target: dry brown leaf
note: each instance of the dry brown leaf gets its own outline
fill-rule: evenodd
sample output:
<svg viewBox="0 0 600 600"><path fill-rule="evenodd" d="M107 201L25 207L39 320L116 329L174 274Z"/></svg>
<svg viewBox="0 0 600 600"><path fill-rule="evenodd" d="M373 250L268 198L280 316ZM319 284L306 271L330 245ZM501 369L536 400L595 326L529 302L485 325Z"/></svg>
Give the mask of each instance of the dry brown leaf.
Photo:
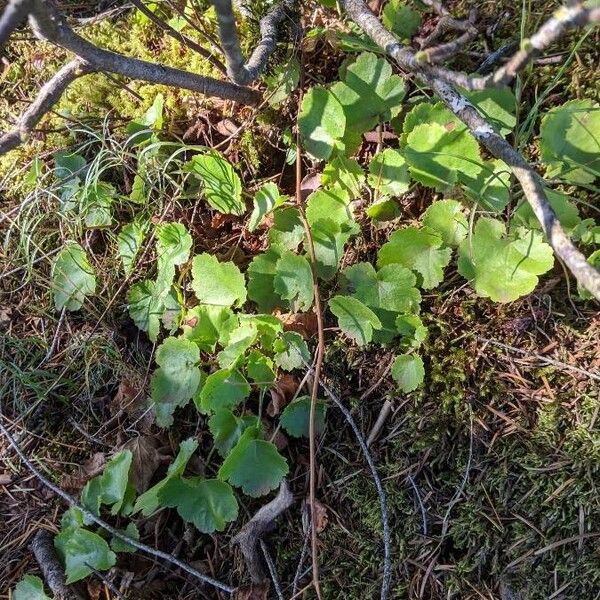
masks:
<svg viewBox="0 0 600 600"><path fill-rule="evenodd" d="M294 396L298 388L299 384L298 378L290 374L286 373L279 376L273 387L270 389L271 399L267 407L267 413L270 417L274 417L280 414L283 409L291 400Z"/></svg>
<svg viewBox="0 0 600 600"><path fill-rule="evenodd" d="M0 485L8 485L10 484L12 480L12 476L8 473L1 473L0 476Z"/></svg>
<svg viewBox="0 0 600 600"><path fill-rule="evenodd" d="M225 137L229 137L234 136L240 133L239 127L235 122L230 119L223 119L217 123L215 127L218 132Z"/></svg>
<svg viewBox="0 0 600 600"><path fill-rule="evenodd" d="M234 600L268 600L269 596L270 585L269 581L265 581L259 584L251 584L247 586L242 586L236 590Z"/></svg>
<svg viewBox="0 0 600 600"><path fill-rule="evenodd" d="M126 379L122 379L116 394L110 403L110 410L113 415L119 414L123 412L129 415L134 415L145 408L145 394L143 388L143 381L134 374Z"/></svg>
<svg viewBox="0 0 600 600"><path fill-rule="evenodd" d="M87 592L90 600L99 600L103 589L103 583L97 580L87 581Z"/></svg>
<svg viewBox="0 0 600 600"><path fill-rule="evenodd" d="M132 453L132 462L130 472L130 479L136 490L139 493L146 491L154 474L161 462L161 456L158 450L159 445L157 439L151 436L140 436L124 444L123 449L129 449Z"/></svg>
<svg viewBox="0 0 600 600"><path fill-rule="evenodd" d="M62 487L70 491L77 491L81 489L88 480L100 474L103 470L106 463L106 455L102 452L97 452L75 469L73 473L63 476L61 483Z"/></svg>
<svg viewBox="0 0 600 600"><path fill-rule="evenodd" d="M309 339L315 336L318 330L318 322L316 313L309 311L311 312L297 313L281 313L277 314L278 318L282 321L283 327L285 331L293 331L302 335L305 339Z"/></svg>
<svg viewBox="0 0 600 600"><path fill-rule="evenodd" d="M309 195L320 187L321 183L321 173L316 173L307 175L302 179L300 188L302 201L306 200Z"/></svg>
<svg viewBox="0 0 600 600"><path fill-rule="evenodd" d="M315 524L317 532L320 533L327 527L329 519L328 514L327 508L322 503L315 499Z"/></svg>

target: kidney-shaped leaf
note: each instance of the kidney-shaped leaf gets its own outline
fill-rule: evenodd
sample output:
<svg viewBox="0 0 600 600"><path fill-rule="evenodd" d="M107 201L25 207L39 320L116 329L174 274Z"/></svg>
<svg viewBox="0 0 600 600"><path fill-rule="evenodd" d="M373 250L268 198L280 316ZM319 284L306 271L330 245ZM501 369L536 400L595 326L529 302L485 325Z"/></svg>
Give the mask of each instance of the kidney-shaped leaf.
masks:
<svg viewBox="0 0 600 600"><path fill-rule="evenodd" d="M244 432L239 441L229 454L219 471L219 478L228 481L233 485L241 488L245 494L254 497L261 496L278 487L289 470L287 462L279 453L273 444L259 438L258 428L250 427Z"/></svg>
<svg viewBox="0 0 600 600"><path fill-rule="evenodd" d="M241 306L246 300L247 295L244 276L233 262L221 262L213 255L204 253L194 257L192 265L192 288L201 303L226 306Z"/></svg>

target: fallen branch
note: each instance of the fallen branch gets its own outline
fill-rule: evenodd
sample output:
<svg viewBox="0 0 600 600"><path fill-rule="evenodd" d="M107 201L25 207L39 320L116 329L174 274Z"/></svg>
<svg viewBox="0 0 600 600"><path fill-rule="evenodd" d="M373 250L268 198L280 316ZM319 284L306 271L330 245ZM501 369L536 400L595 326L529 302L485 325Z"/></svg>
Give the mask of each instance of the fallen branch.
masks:
<svg viewBox="0 0 600 600"><path fill-rule="evenodd" d="M198 571L189 565L170 554L153 548L126 535L121 531L113 527L78 503L74 498L46 478L33 464L25 454L2 422L2 417L0 413L0 431L6 438L10 445L25 465L40 482L69 505L78 509L86 519L101 527L113 536L143 552L148 555L165 561L181 569L205 584L210 585L226 593L233 594L235 589Z"/></svg>
<svg viewBox="0 0 600 600"><path fill-rule="evenodd" d="M15 148L25 141L46 113L48 113L57 102L70 84L77 79L93 71L88 64L79 59L75 59L60 69L40 90L37 97L20 117L13 129L0 137L0 155L5 153Z"/></svg>
<svg viewBox="0 0 600 600"><path fill-rule="evenodd" d="M40 529L34 536L32 541L29 547L34 555L42 573L44 580L52 592L56 600L83 600L83 596L70 586L67 586L63 569L57 557L53 541L53 537L50 532L44 529Z"/></svg>
<svg viewBox="0 0 600 600"><path fill-rule="evenodd" d="M245 560L248 571L253 582L260 583L265 579L265 574L259 554L259 544L263 536L274 529L276 520L290 507L293 501L293 497L286 480L282 480L277 496L267 504L259 509L249 522L243 526L239 533L233 538L232 543L239 545Z"/></svg>
<svg viewBox="0 0 600 600"><path fill-rule="evenodd" d="M180 88L249 105L257 105L262 97L259 91L178 69L125 56L96 46L79 35L70 27L51 1L39 0L11 0L0 18L0 48L28 13L31 26L37 38L57 45L75 54L77 58L66 65L41 89L37 98L18 120L17 127L0 137L0 156L20 145L46 113L50 111L70 84L79 77L97 71L119 75L127 78Z"/></svg>
<svg viewBox="0 0 600 600"><path fill-rule="evenodd" d="M438 77L439 68L421 63L412 49L401 45L397 39L368 8L362 0L339 0L342 6L353 21L404 70L415 73L420 79L431 87L446 105L468 128L478 141L484 145L492 155L504 161L511 169L521 186L526 198L539 221L548 240L557 255L566 265L582 287L588 290L596 299L600 300L600 274L586 259L567 236L546 197L542 179L524 157L493 129L469 101L444 80ZM600 9L585 9L586 18L580 17L576 22L600 19ZM555 26L563 30L564 21L557 21L555 16Z"/></svg>
<svg viewBox="0 0 600 600"><path fill-rule="evenodd" d="M259 25L262 38L246 62L241 49L231 0L212 0L217 14L220 36L227 65L227 72L232 81L240 85L247 85L255 81L264 70L269 58L276 48L279 25L294 11L295 0L283 0L269 11L260 21Z"/></svg>

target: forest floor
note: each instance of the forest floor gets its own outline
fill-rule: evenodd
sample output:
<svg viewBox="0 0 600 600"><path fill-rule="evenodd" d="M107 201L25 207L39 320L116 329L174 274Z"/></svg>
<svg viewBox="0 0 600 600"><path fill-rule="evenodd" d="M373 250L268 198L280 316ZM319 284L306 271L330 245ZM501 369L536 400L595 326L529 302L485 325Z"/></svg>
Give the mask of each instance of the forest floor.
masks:
<svg viewBox="0 0 600 600"><path fill-rule="evenodd" d="M595 304L580 302L558 263L530 296L505 306L481 299L450 269L444 284L424 297L422 317L430 332L423 351L427 375L422 389L401 395L388 375L394 349L359 348L328 331L323 376L350 408L365 438L369 435L385 402L391 403L391 413L371 449L387 494L393 547L394 599L527 600L600 598L600 317ZM146 395L152 345L128 317L123 277L109 248L118 230L86 232L85 243L102 275L98 292L78 313L55 313L49 283L51 257L71 230L52 209L52 200L42 194L24 206L24 177L35 154L47 160L64 141L95 152L89 131L100 131L103 151L119 155L124 123L147 109L159 86L131 86L135 94L98 75L99 90L79 87L62 102L75 116L88 109L86 128L41 137L1 162L0 219L0 402L4 421L38 469L75 496L87 480L98 473L115 450L144 442L160 474L190 432L209 444L193 407L179 431L157 429L138 404ZM379 504L374 484L351 429L337 410L331 407L319 446L318 497L322 506L319 540L323 599L376 599L379 593L383 555ZM286 193L293 193L294 174L281 139L297 111L296 93L279 109L255 118L249 108L233 113L230 106L168 93L165 138L181 136L190 144L219 145L247 181L276 179ZM29 472L0 435L0 600L8 599L16 582L26 573L40 574L28 545L40 527L57 533L65 506ZM219 218L193 201L162 196L155 205L123 208L118 221L138 216L183 222L193 234L195 251L209 250L245 266L264 245L264 231L249 234L241 217ZM246 580L243 558L229 542L245 516L221 534L204 537L164 511L138 523L144 541L235 585ZM543 109L571 98L600 98L598 71L599 34L596 30L582 43L568 72L557 76L561 63L545 65L523 77L522 118L526 118L538 95L553 84ZM267 541L288 599L305 540L308 443L289 440L290 481L296 500ZM120 556L114 580L118 586L131 574L128 599L226 597L185 580L168 567L137 554ZM7 70L17 69L0 100L0 121L14 113L62 55L24 38L9 57ZM553 10L549 2L481 3L482 18L487 25L504 13L494 42L499 45L533 28ZM343 56L322 39L305 51L307 84L334 79ZM169 52L152 26L145 25L146 39L132 42L126 13L101 25L95 35L126 46L156 42L155 52ZM351 248L355 255L369 258L394 225L374 229L364 222L362 239ZM421 214L433 197L428 192L403 199L403 223ZM117 598L99 579L91 577L89 598ZM247 123L243 136L231 137L231 123ZM153 265L149 259L138 264L135 280ZM253 514L262 501L247 502L242 515ZM553 52L572 49L581 32ZM365 141L359 155L373 154L373 143ZM466 2L452 4L455 14L464 14ZM320 25L321 12L315 11L308 24Z"/></svg>

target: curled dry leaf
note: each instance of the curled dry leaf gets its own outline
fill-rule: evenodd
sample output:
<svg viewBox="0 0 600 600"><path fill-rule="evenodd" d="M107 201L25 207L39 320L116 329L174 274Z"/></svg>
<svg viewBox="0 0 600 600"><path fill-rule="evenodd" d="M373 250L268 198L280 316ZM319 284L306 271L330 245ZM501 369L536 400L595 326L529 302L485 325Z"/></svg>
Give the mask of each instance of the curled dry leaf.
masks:
<svg viewBox="0 0 600 600"><path fill-rule="evenodd" d="M254 583L246 586L242 586L236 590L234 600L268 600L269 594L270 584L268 580L266 580L260 583Z"/></svg>
<svg viewBox="0 0 600 600"><path fill-rule="evenodd" d="M130 480L138 493L142 493L148 489L152 477L162 461L162 457L158 451L159 444L155 437L149 436L140 436L124 444L123 449L129 449L132 453L132 462L130 470Z"/></svg>
<svg viewBox="0 0 600 600"><path fill-rule="evenodd" d="M223 119L217 123L215 127L218 132L225 137L237 136L240 132L239 127L233 120L229 119Z"/></svg>
<svg viewBox="0 0 600 600"><path fill-rule="evenodd" d="M146 399L143 386L143 378L134 373L128 373L121 381L118 389L114 397L110 403L110 410L113 415L124 413L133 417L145 409Z"/></svg>
<svg viewBox="0 0 600 600"><path fill-rule="evenodd" d="M315 524L317 533L324 531L328 524L329 520L327 508L322 503L315 499Z"/></svg>
<svg viewBox="0 0 600 600"><path fill-rule="evenodd" d="M65 475L62 479L61 485L65 490L72 491L79 491L89 479L93 478L101 473L106 463L106 455L102 452L96 452L91 457L75 468L71 474Z"/></svg>
<svg viewBox="0 0 600 600"><path fill-rule="evenodd" d="M306 200L310 194L317 190L321 185L321 173L316 173L314 174L310 174L305 176L302 180L300 188L302 201Z"/></svg>
<svg viewBox="0 0 600 600"><path fill-rule="evenodd" d="M283 409L292 399L296 393L299 385L299 381L298 378L288 373L286 373L279 376L273 387L270 389L271 399L267 407L267 413L270 417L274 417L280 414Z"/></svg>
<svg viewBox="0 0 600 600"><path fill-rule="evenodd" d="M281 313L277 314L278 317L282 322L284 330L297 332L306 339L309 339L315 336L318 330L318 322L316 313L309 311L311 312L289 313Z"/></svg>

